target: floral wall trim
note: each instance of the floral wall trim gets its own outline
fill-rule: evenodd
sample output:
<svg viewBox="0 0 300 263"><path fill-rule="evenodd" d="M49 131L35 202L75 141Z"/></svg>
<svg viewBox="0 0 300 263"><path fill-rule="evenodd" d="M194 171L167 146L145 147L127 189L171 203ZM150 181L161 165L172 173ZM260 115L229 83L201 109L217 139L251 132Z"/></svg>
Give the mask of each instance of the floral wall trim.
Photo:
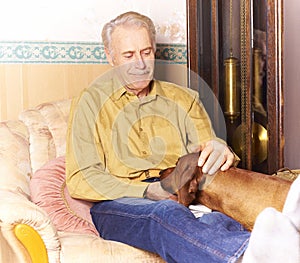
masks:
<svg viewBox="0 0 300 263"><path fill-rule="evenodd" d="M4 42L0 42L0 63L46 63L61 64L65 63L76 64L107 64L106 58L103 45L96 42L38 42L30 41L26 42L22 41L6 41ZM171 63L186 64L187 62L187 50L185 44L157 44L156 59L165 60Z"/></svg>

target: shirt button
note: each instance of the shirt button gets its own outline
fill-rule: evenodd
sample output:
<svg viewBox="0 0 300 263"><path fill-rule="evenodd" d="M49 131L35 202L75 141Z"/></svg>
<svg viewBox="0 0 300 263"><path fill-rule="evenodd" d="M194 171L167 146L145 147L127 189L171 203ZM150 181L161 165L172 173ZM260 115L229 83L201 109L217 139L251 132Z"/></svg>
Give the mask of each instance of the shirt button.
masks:
<svg viewBox="0 0 300 263"><path fill-rule="evenodd" d="M139 131L143 131L143 128L139 128Z"/></svg>
<svg viewBox="0 0 300 263"><path fill-rule="evenodd" d="M142 151L142 152L145 156L147 153L146 151Z"/></svg>

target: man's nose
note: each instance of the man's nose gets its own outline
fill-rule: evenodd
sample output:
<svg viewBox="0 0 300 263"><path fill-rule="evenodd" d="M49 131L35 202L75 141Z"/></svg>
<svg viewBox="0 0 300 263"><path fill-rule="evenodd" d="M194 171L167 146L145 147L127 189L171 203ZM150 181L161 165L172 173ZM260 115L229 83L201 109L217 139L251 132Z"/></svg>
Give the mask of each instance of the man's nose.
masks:
<svg viewBox="0 0 300 263"><path fill-rule="evenodd" d="M142 56L137 56L135 63L136 68L143 69L146 67L145 61L144 60Z"/></svg>

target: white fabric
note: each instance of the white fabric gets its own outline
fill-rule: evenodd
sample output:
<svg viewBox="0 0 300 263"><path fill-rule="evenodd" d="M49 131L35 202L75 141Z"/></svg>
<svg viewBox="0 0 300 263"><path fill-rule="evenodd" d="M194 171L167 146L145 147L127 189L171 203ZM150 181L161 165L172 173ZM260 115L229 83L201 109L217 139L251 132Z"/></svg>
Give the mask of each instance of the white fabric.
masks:
<svg viewBox="0 0 300 263"><path fill-rule="evenodd" d="M300 208L300 176L293 183L288 194L282 213L279 212L273 208L267 208L261 212L257 218L253 229L248 247L243 258L243 263L300 263L300 226L299 222Z"/></svg>
<svg viewBox="0 0 300 263"><path fill-rule="evenodd" d="M116 262L120 263L145 262L160 262L164 262L160 257L154 254L135 248L129 246L118 242L110 241L106 241L102 239L92 235L87 235L71 233L59 233L62 246L61 253L61 262L64 263L70 262L75 263L80 263L85 262L94 263L103 262L107 263ZM83 250L86 253L82 253ZM88 262L87 259L87 254L88 256Z"/></svg>

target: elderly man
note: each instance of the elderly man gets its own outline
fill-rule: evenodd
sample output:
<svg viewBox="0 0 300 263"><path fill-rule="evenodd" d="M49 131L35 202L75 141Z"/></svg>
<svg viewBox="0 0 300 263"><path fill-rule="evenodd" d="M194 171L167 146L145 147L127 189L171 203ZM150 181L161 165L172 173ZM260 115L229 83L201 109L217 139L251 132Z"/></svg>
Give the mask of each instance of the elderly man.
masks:
<svg viewBox="0 0 300 263"><path fill-rule="evenodd" d="M227 170L237 159L224 142L216 137L207 114L195 91L153 79L155 44L155 29L152 21L146 16L133 12L127 12L106 24L103 29L102 36L107 58L113 69L111 74L97 80L77 98L73 101L68 131L66 164L67 184L70 193L73 197L96 202L91 211L93 220L101 236L105 239L114 240L157 253L168 262L236 262L243 254L247 247L250 235L240 224L224 215L216 212L207 214L198 219L184 206L177 202L177 196L165 190L157 179L161 170L175 165L179 157L194 151L201 151L198 162L204 173L213 174L219 169Z"/></svg>

